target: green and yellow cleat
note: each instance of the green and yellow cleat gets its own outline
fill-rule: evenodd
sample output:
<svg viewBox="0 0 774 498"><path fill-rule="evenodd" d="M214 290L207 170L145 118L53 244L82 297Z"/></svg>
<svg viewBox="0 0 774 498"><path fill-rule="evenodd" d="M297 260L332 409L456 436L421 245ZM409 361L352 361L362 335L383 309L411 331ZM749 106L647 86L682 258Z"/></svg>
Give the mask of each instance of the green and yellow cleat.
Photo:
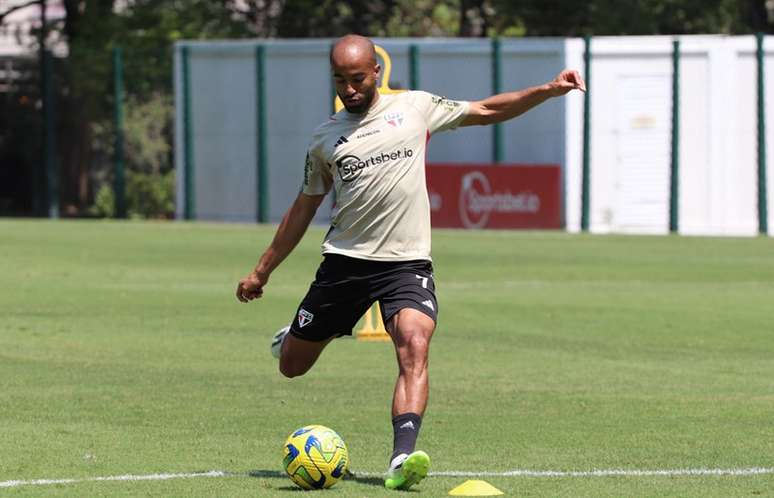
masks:
<svg viewBox="0 0 774 498"><path fill-rule="evenodd" d="M419 450L410 454L401 462L397 457L388 471L385 481L385 487L389 489L403 490L407 490L412 486L418 483L427 476L430 464L430 457L423 451Z"/></svg>
<svg viewBox="0 0 774 498"><path fill-rule="evenodd" d="M290 329L289 325L282 328L274 334L271 344L271 353L274 358L279 359L281 355L281 351L283 343Z"/></svg>

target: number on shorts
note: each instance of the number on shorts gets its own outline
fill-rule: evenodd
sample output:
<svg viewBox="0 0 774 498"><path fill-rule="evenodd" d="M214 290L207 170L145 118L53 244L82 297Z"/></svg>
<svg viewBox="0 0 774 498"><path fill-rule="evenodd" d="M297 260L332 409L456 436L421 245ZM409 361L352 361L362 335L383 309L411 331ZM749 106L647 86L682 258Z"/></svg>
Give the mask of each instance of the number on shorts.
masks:
<svg viewBox="0 0 774 498"><path fill-rule="evenodd" d="M415 275L416 277L417 278L422 280L422 287L426 289L427 289L428 277L424 277L420 275Z"/></svg>

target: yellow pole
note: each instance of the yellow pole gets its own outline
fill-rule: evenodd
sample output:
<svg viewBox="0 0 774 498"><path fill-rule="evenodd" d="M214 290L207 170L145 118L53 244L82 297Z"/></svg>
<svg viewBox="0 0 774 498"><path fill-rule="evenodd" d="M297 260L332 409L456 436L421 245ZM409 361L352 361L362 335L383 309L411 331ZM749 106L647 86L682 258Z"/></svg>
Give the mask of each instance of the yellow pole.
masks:
<svg viewBox="0 0 774 498"><path fill-rule="evenodd" d="M391 339L384 327L382 315L381 315L379 303L375 302L366 312L363 318L364 322L362 328L357 332L356 336L357 340L363 341L380 342L386 342L391 341Z"/></svg>

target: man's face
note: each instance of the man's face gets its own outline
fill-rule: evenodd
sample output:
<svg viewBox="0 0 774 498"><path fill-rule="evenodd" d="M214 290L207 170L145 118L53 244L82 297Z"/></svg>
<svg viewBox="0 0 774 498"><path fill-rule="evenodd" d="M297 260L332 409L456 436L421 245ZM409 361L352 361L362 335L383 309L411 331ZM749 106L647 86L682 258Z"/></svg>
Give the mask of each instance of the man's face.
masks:
<svg viewBox="0 0 774 498"><path fill-rule="evenodd" d="M332 70L337 94L348 112L360 114L366 112L372 103L376 93L377 81L380 70L380 66L374 63L372 59L365 57L356 58L346 57L332 62Z"/></svg>

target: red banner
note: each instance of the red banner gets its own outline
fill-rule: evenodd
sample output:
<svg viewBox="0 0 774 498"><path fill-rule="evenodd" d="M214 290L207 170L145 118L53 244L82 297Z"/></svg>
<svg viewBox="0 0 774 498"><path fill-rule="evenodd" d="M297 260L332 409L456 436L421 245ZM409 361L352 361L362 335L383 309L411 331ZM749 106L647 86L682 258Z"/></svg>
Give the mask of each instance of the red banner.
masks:
<svg viewBox="0 0 774 498"><path fill-rule="evenodd" d="M528 228L557 229L562 227L561 170L558 165L462 165L428 164L427 169L427 184L431 207L432 225L436 227L463 228Z"/></svg>

